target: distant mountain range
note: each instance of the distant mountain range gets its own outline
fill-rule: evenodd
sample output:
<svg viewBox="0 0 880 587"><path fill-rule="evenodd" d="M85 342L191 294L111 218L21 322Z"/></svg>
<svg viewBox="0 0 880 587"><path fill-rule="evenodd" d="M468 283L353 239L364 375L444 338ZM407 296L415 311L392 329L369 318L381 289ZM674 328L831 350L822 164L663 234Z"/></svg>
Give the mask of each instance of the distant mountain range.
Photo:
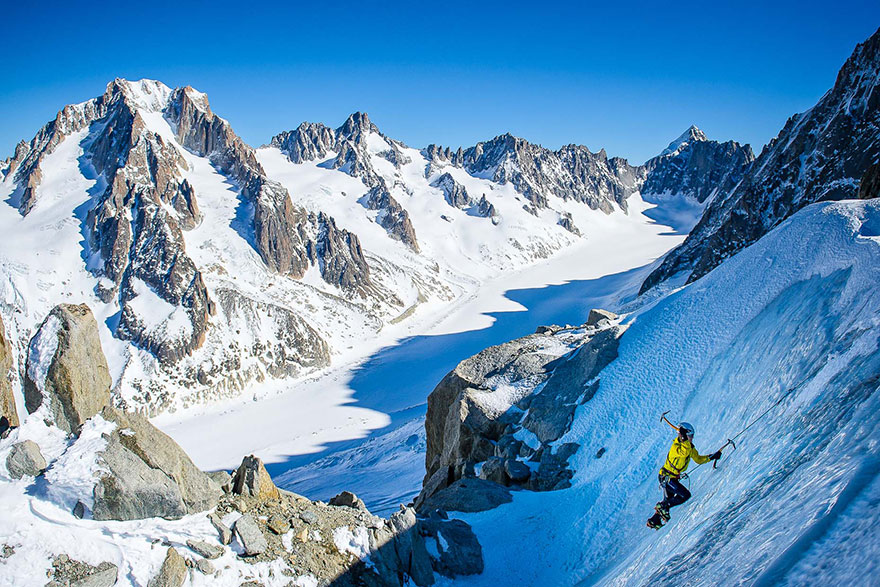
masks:
<svg viewBox="0 0 880 587"><path fill-rule="evenodd" d="M658 155L641 166L572 144L553 151L507 133L463 150L431 145L417 150L383 134L364 112L351 115L338 129L311 122L274 136L267 146L254 150L237 136L229 123L212 112L207 96L189 87L171 89L157 81L112 80L102 96L64 109L2 164L2 226L14 235L0 251L3 278L0 307L18 351L17 370L26 368L25 347L35 327L59 301L88 302L107 329L103 335L120 401L152 412L238 393L251 381L294 376L330 365L333 356L430 305L447 303L500 272L518 270L589 237L587 225L604 215L625 213L634 193L653 203L680 197L707 210L688 240L665 259L644 284L643 291L685 271L691 281L807 203L877 191L877 35L856 49L832 89L812 110L792 118L756 161L749 145L709 140L697 127L689 128Z"/></svg>

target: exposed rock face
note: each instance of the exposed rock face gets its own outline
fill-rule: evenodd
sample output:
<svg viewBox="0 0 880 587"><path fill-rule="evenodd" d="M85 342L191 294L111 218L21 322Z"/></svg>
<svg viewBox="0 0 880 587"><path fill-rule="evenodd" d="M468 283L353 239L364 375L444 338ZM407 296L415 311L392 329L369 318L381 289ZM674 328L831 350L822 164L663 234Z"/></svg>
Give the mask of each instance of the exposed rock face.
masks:
<svg viewBox="0 0 880 587"><path fill-rule="evenodd" d="M441 175L430 184L441 190L444 194L445 199L449 205L458 208L463 209L473 204L465 188L460 184L447 172Z"/></svg>
<svg viewBox="0 0 880 587"><path fill-rule="evenodd" d="M5 416L9 422L9 426L17 426L20 424L15 403L12 386L12 381L15 375L12 371L12 350L10 342L6 337L5 330L2 319L0 317L0 416Z"/></svg>
<svg viewBox="0 0 880 587"><path fill-rule="evenodd" d="M485 194L482 194L480 199L477 203L475 207L478 214L483 217L492 218L496 217L497 213L495 208L486 198Z"/></svg>
<svg viewBox="0 0 880 587"><path fill-rule="evenodd" d="M689 272L688 282L692 282L710 271L724 260L760 238L774 227L806 205L820 201L847 199L860 196L860 182L880 155L880 92L877 85L880 72L880 30L857 47L840 71L834 86L813 108L790 118L777 137L768 144L735 189L717 196L683 244L671 252L660 266L647 278L642 287L642 292L683 271Z"/></svg>
<svg viewBox="0 0 880 587"><path fill-rule="evenodd" d="M320 269L324 281L337 286L345 291L355 293L364 298L373 295L378 295L370 279L370 271L357 236L349 231L338 228L333 218L323 213L316 215L310 214L310 221L316 228L315 243L313 256ZM319 264L318 259L323 260Z"/></svg>
<svg viewBox="0 0 880 587"><path fill-rule="evenodd" d="M153 353L165 367L187 356L204 343L215 306L197 266L187 254L183 234L202 220L194 188L185 177L188 167L183 148L198 156L207 158L222 173L240 186L243 198L253 207L253 244L270 270L299 279L311 265L329 268L323 273L344 289L357 292L362 297L371 292L368 268L356 236L334 226L332 218L315 218L293 204L285 188L267 179L252 150L233 132L229 124L212 112L206 96L189 87L172 90L160 83L148 80L133 82L117 79L110 83L102 96L84 103L66 107L29 143L21 143L5 168L20 186L14 198L23 216L33 208L42 176L40 162L66 138L85 129L92 132L82 143L84 163L91 164L100 178L86 212L85 227L90 257L88 268L101 279L95 291L106 303L116 299L122 308L115 335ZM174 131L173 140L155 126L156 115L163 117ZM157 319L154 308L161 306L168 311ZM321 242L315 239L318 234L327 234Z"/></svg>
<svg viewBox="0 0 880 587"><path fill-rule="evenodd" d="M46 418L65 431L75 433L85 421L109 404L111 380L106 360L101 348L97 323L88 306L63 304L55 307L42 324L30 342L24 386L26 409L32 414L45 404Z"/></svg>
<svg viewBox="0 0 880 587"><path fill-rule="evenodd" d="M625 209L627 197L636 191L645 174L641 168L630 166L625 160L617 158L609 159L603 150L593 153L583 146L568 145L557 151L552 151L506 133L487 142L482 142L464 151L460 149L456 152L430 144L422 153L431 161L446 162L462 167L472 174L490 175L495 182L510 183L538 208L546 208L550 194L567 200L571 199L587 204L591 208L610 213L615 203Z"/></svg>
<svg viewBox="0 0 880 587"><path fill-rule="evenodd" d="M116 430L111 434L106 448L98 457L107 472L98 479L94 491L94 518L100 520L128 520L158 517L173 519L209 509L217 503L221 490L208 476L197 468L182 449L169 437L157 429L145 418L137 414L125 413L108 406L102 412L103 419L117 424Z"/></svg>
<svg viewBox="0 0 880 587"><path fill-rule="evenodd" d="M47 467L47 462L41 453L38 445L33 440L25 440L14 444L6 458L6 466L10 476L14 479L20 479L24 476L28 476L35 477L43 472Z"/></svg>
<svg viewBox="0 0 880 587"><path fill-rule="evenodd" d="M587 325L575 330L552 329L487 349L461 363L441 381L428 398L426 472L422 491L416 500L417 510L424 511L438 507L475 511L503 503L505 498L501 486L517 485L534 490L548 490L567 487L572 474L566 463L579 447L574 443L556 443L570 427L577 407L590 400L598 387L600 372L616 357L620 328L603 320L599 325Z"/></svg>
<svg viewBox="0 0 880 587"><path fill-rule="evenodd" d="M754 160L754 155L749 145L742 146L734 141L723 142L709 141L700 130L692 126L684 135L675 141L660 155L646 162L647 177L641 188L642 195L648 199L658 195L684 195L702 203L720 193L724 193L734 188L750 165Z"/></svg>
<svg viewBox="0 0 880 587"><path fill-rule="evenodd" d="M564 212L566 213L562 213L558 221L559 225L576 236L581 236L581 232L575 225L569 212Z"/></svg>
<svg viewBox="0 0 880 587"><path fill-rule="evenodd" d="M303 123L295 130L281 133L272 138L271 145L277 147L294 163L322 159L332 152L337 156L330 162L330 166L360 179L370 188L378 186L382 178L374 168L369 156L371 147L368 140L372 134L375 138L374 144L384 144L384 149L374 153L390 162L398 169L410 161L402 151L402 144L382 134L370 120L366 113L356 112L349 117L342 126L334 130L317 123Z"/></svg>
<svg viewBox="0 0 880 587"><path fill-rule="evenodd" d="M408 214L393 197L384 180L380 180L377 186L372 188L363 198L364 206L371 210L378 210L376 222L388 231L389 236L406 244L413 252L418 253L419 248L415 232Z"/></svg>

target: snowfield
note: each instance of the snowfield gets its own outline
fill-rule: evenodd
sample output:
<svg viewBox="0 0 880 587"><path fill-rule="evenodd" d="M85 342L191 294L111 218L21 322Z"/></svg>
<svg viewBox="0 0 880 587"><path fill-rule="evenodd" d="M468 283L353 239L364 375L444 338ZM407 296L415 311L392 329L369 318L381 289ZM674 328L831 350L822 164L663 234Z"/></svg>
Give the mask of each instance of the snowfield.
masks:
<svg viewBox="0 0 880 587"><path fill-rule="evenodd" d="M700 280L631 313L617 360L602 372L599 392L578 410L571 431L558 442L578 442L583 446L571 461L576 471L571 489L547 493L516 492L512 503L481 514L464 514L485 547L486 573L457 581L465 585L525 584L536 585L872 584L878 570L880 494L880 307L880 201L819 204L810 206ZM657 533L644 525L660 495L656 476L673 437L658 417L665 411L696 426L695 444L702 453L711 453L785 395L785 399L737 439L737 451L727 449L718 469L691 466L691 501L672 510L672 521Z"/></svg>

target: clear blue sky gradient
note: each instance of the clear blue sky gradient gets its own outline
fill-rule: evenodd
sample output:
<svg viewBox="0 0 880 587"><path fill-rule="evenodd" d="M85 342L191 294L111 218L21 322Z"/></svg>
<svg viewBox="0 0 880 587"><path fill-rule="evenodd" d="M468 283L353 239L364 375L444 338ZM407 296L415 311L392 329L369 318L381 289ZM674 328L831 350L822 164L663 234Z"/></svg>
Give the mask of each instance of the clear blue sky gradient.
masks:
<svg viewBox="0 0 880 587"><path fill-rule="evenodd" d="M12 153L16 141L29 138L63 106L98 96L113 77L159 79L170 86L191 85L208 94L214 111L228 120L246 141L256 146L308 119L338 127L352 111L366 111L384 133L417 148L433 142L457 148L509 132L552 148L574 142L640 163L657 153L693 122L713 138L751 143L756 152L777 133L789 115L810 108L833 83L838 70L855 46L880 26L880 5L877 0L822 2L523 2L284 2L148 2L142 3L10 2L5 5L0 45L4 63L0 96L0 159Z"/></svg>

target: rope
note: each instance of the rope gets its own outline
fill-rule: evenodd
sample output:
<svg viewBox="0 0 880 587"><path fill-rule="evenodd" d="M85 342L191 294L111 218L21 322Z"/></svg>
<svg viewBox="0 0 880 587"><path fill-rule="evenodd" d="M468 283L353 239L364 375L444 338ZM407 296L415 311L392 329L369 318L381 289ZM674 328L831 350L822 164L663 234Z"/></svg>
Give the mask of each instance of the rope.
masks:
<svg viewBox="0 0 880 587"><path fill-rule="evenodd" d="M807 380L805 379L789 389L757 417L753 419L750 423L730 439L731 443L747 431L759 421L765 417L768 413L778 406L790 395L805 384ZM689 471L692 473L701 466L707 463L698 463Z"/></svg>

